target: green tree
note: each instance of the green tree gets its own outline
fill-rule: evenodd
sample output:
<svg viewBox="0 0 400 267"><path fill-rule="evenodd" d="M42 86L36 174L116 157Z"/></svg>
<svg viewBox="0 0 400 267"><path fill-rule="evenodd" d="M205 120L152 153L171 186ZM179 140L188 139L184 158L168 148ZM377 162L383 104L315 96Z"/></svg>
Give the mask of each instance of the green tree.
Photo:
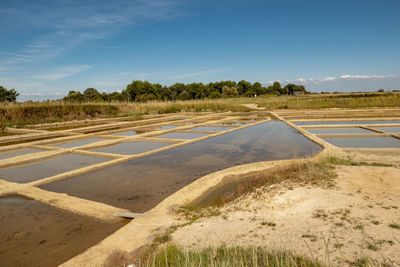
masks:
<svg viewBox="0 0 400 267"><path fill-rule="evenodd" d="M232 87L232 88L225 85L222 89L222 97L227 97L225 98L234 97L238 96L238 92L236 87Z"/></svg>
<svg viewBox="0 0 400 267"><path fill-rule="evenodd" d="M157 99L158 97L157 87L153 84L152 84L147 81L142 81L136 80L127 86L127 87L122 93L126 96L128 101L137 101L135 100L142 101L143 97L144 96L137 98L138 96L143 95L154 95Z"/></svg>
<svg viewBox="0 0 400 267"><path fill-rule="evenodd" d="M241 81L237 84L237 88L239 95L244 95L248 90L252 90L252 84L250 82L243 80Z"/></svg>
<svg viewBox="0 0 400 267"><path fill-rule="evenodd" d="M63 98L64 101L71 102L76 102L80 103L84 101L84 97L82 93L71 90L66 97Z"/></svg>
<svg viewBox="0 0 400 267"><path fill-rule="evenodd" d="M84 99L86 102L97 101L102 98L98 96L100 95L96 88L88 88L83 92Z"/></svg>
<svg viewBox="0 0 400 267"><path fill-rule="evenodd" d="M17 97L18 95L19 97L19 93L18 93L13 89L8 90L2 86L0 86L0 102L15 102Z"/></svg>

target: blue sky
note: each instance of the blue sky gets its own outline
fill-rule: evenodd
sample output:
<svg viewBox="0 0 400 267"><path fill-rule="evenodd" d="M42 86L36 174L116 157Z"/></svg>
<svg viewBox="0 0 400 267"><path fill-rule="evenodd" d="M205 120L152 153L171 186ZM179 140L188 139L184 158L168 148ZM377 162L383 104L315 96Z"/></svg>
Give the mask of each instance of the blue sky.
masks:
<svg viewBox="0 0 400 267"><path fill-rule="evenodd" d="M267 83L274 80L303 84L312 91L356 91L384 89L400 89L400 0L266 0L262 1L222 0L174 0L170 1L154 0L117 0L113 1L43 0L0 0L0 84L8 88L14 88L21 93L20 100L58 98L66 94L70 90L83 90L89 87L108 92L124 89L128 83L137 79L169 85L178 82L206 82L225 80L246 80Z"/></svg>

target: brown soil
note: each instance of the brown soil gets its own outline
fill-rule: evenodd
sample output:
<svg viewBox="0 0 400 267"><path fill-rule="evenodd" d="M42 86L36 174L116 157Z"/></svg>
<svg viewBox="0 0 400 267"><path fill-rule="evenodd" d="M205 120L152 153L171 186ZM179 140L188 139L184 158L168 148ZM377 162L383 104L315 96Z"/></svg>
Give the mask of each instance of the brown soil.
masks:
<svg viewBox="0 0 400 267"><path fill-rule="evenodd" d="M0 266L55 266L82 252L86 249L94 245L124 225L122 222L109 224L96 221L87 217L65 212L60 210L35 201L14 196L0 199Z"/></svg>

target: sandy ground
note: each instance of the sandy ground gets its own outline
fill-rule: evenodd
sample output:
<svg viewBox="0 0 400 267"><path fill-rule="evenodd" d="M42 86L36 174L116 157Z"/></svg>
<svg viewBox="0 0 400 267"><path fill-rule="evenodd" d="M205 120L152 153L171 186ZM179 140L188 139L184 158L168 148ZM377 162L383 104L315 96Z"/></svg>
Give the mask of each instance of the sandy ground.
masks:
<svg viewBox="0 0 400 267"><path fill-rule="evenodd" d="M191 249L224 244L231 245L256 245L265 246L271 249L289 249L301 254L338 265L346 265L364 257L395 265L400 265L400 230L389 226L391 224L396 224L400 226L400 170L399 166L389 167L355 166L336 166L337 175L335 187L329 189L316 186L303 186L285 183L269 188L262 188L257 192L237 200L224 206L220 216L200 219L194 223L178 229L172 236L172 242ZM365 158L364 154L357 154L358 159ZM392 161L397 162L396 157L392 157Z"/></svg>

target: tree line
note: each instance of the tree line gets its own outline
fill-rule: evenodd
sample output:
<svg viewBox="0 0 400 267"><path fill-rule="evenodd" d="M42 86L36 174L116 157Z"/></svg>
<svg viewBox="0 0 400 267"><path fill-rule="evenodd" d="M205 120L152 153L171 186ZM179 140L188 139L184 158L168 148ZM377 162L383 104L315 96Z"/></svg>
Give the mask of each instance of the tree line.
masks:
<svg viewBox="0 0 400 267"><path fill-rule="evenodd" d="M275 82L271 85L267 87L258 82L252 83L243 80L239 82L231 81L226 81L214 82L206 84L200 83L192 83L188 84L180 83L176 83L170 86L162 85L158 83L152 83L145 81L136 80L126 86L126 89L120 92L105 93L107 92L100 93L96 88L88 88L82 93L79 91L69 91L68 95L62 99L69 102L120 102L124 101L133 102L143 102L153 100L163 100L161 101L176 100L211 99L236 97L240 96L247 97L254 97L262 95L287 95L304 94L308 93L303 85L287 84L283 88L279 82Z"/></svg>

